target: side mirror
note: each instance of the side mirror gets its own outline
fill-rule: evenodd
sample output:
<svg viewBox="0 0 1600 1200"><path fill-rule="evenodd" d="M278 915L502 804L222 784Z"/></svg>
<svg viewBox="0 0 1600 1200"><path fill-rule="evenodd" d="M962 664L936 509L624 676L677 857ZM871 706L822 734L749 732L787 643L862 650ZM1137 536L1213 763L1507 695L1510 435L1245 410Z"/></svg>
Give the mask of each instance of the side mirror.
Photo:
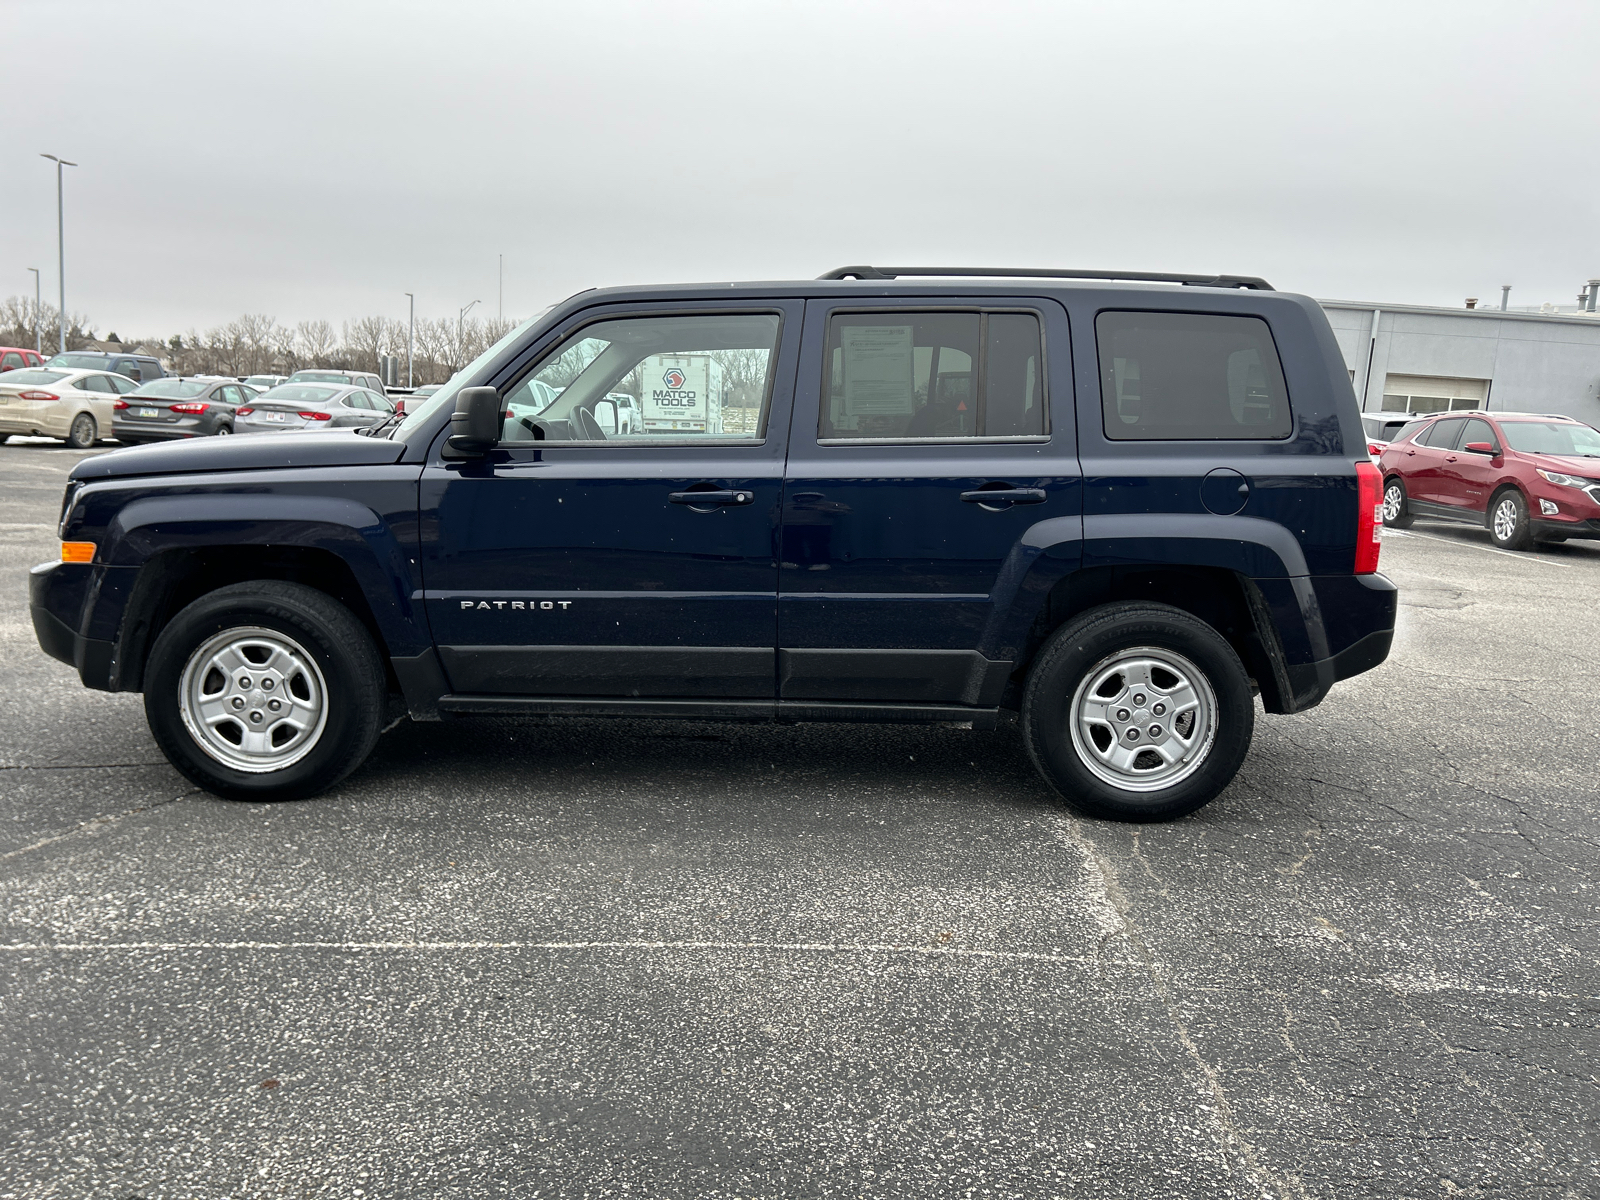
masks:
<svg viewBox="0 0 1600 1200"><path fill-rule="evenodd" d="M498 444L502 427L501 397L497 389L490 387L463 388L457 395L455 410L451 418L451 434L447 444L453 449L464 454L482 454Z"/></svg>
<svg viewBox="0 0 1600 1200"><path fill-rule="evenodd" d="M1487 455L1492 456L1497 454L1498 450L1489 442L1474 442L1465 444L1464 450L1471 453Z"/></svg>

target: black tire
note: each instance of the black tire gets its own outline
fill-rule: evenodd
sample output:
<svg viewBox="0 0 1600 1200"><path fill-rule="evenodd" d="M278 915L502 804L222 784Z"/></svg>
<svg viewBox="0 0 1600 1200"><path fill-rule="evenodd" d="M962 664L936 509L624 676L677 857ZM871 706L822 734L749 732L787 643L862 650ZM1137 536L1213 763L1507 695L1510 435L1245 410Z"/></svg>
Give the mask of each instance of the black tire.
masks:
<svg viewBox="0 0 1600 1200"><path fill-rule="evenodd" d="M1233 648L1209 625L1178 609L1161 604L1124 602L1095 608L1069 621L1046 642L1030 670L1022 701L1021 724L1029 755L1041 774L1073 808L1088 816L1138 822L1169 820L1194 812L1221 792L1235 776L1245 757L1253 736L1254 708L1248 675ZM1115 666L1118 656L1146 649L1166 665L1166 675L1194 670L1208 688L1212 712L1208 739L1196 707L1189 742L1173 769L1159 768L1146 780L1128 777L1126 787L1104 777L1116 773L1106 764L1091 765L1087 750L1080 750L1073 736L1074 705L1080 691ZM1143 725L1157 709L1166 681L1159 666L1151 675L1154 697L1141 708L1131 702L1144 697L1134 684L1127 688L1127 710L1087 692L1084 703L1106 703L1112 717L1125 711L1134 719L1127 727L1135 738L1158 730L1158 724ZM1105 724L1103 735L1080 723L1081 737L1106 738L1105 747L1125 747ZM1129 742L1125 752L1134 753L1133 768L1145 757L1159 759L1163 756ZM1169 748L1180 731L1181 715L1175 704L1167 734ZM1197 685L1191 689L1202 705L1207 694ZM1163 787L1158 781L1170 775L1174 782Z"/></svg>
<svg viewBox="0 0 1600 1200"><path fill-rule="evenodd" d="M234 432L230 426L223 424L219 424L213 432L213 436L224 435L230 435Z"/></svg>
<svg viewBox="0 0 1600 1200"><path fill-rule="evenodd" d="M142 439L130 437L122 435L118 435L116 439L121 446L132 446L144 444Z"/></svg>
<svg viewBox="0 0 1600 1200"><path fill-rule="evenodd" d="M72 421L66 441L68 447L80 450L92 448L96 439L97 425L94 417L88 413L79 413Z"/></svg>
<svg viewBox="0 0 1600 1200"><path fill-rule="evenodd" d="M1392 477L1385 482L1382 504L1384 526L1403 530L1414 524L1415 516L1409 510L1407 492L1403 481L1398 477Z"/></svg>
<svg viewBox="0 0 1600 1200"><path fill-rule="evenodd" d="M1527 551L1533 546L1533 537L1527 504L1520 491L1513 487L1509 487L1494 495L1486 512L1487 527L1494 545L1509 551Z"/></svg>
<svg viewBox="0 0 1600 1200"><path fill-rule="evenodd" d="M224 798L255 801L299 799L322 792L356 769L369 755L382 728L388 694L382 659L363 625L344 607L320 591L295 583L261 581L228 586L207 594L181 610L163 630L151 651L144 678L146 718L159 746L175 768L199 786ZM320 689L322 722L314 735L280 753L302 755L278 769L262 758L248 771L222 760L228 747L209 748L184 719L185 672L192 656L233 629L242 637L281 642L310 660L296 681L280 671L276 698L267 691L268 664L250 668L247 654L243 671L256 671L255 690L235 726L243 745L246 715L261 713L268 725L257 727L257 734L275 738L278 731L266 732L278 718L261 712L263 706L285 701L292 707L291 687L304 687L313 700ZM235 679L213 672L230 693L235 692Z"/></svg>

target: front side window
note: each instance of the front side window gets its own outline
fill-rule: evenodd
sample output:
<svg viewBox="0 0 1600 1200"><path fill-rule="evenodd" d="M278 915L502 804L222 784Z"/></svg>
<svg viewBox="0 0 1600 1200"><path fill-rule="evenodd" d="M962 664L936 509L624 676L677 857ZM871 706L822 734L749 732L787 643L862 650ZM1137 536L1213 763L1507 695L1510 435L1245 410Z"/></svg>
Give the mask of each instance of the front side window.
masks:
<svg viewBox="0 0 1600 1200"><path fill-rule="evenodd" d="M727 442L761 439L781 324L777 314L731 314L633 317L597 322L574 332L505 395L502 439L505 443L601 441L643 445L668 439ZM631 408L640 420L618 418Z"/></svg>
<svg viewBox="0 0 1600 1200"><path fill-rule="evenodd" d="M1202 314L1108 311L1096 318L1105 435L1112 440L1260 440L1289 438L1293 421L1279 357L1267 323L1260 318Z"/></svg>
<svg viewBox="0 0 1600 1200"><path fill-rule="evenodd" d="M887 312L834 314L830 320L818 440L906 440L1040 437L1047 432L1040 318L1030 312L928 311L898 309Z"/></svg>
<svg viewBox="0 0 1600 1200"><path fill-rule="evenodd" d="M1495 435L1493 428L1485 421L1474 417L1466 422L1465 429L1461 437L1460 446L1464 447L1473 443L1487 443L1493 446L1499 446L1499 440Z"/></svg>
<svg viewBox="0 0 1600 1200"><path fill-rule="evenodd" d="M24 365L24 357L18 352L9 352L0 358L0 371L11 371L20 368Z"/></svg>

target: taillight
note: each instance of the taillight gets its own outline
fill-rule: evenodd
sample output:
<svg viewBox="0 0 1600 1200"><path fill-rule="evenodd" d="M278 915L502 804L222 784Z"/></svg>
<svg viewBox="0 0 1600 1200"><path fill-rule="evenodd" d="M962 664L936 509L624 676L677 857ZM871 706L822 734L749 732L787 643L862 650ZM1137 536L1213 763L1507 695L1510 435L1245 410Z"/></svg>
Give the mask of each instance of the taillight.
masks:
<svg viewBox="0 0 1600 1200"><path fill-rule="evenodd" d="M114 411L122 411L127 409L131 406L125 400L117 399L113 405Z"/></svg>
<svg viewBox="0 0 1600 1200"><path fill-rule="evenodd" d="M253 407L247 406L236 408L236 415L249 415L255 411Z"/></svg>
<svg viewBox="0 0 1600 1200"><path fill-rule="evenodd" d="M1354 574L1376 573L1379 561L1382 496L1382 474L1374 463L1364 461L1355 463L1357 484L1357 527Z"/></svg>
<svg viewBox="0 0 1600 1200"><path fill-rule="evenodd" d="M326 421L331 420L331 414L319 411L303 411L298 413L301 418L314 421Z"/></svg>
<svg viewBox="0 0 1600 1200"><path fill-rule="evenodd" d="M210 406L204 402L185 402L170 405L170 410L177 413L192 415L203 414Z"/></svg>
<svg viewBox="0 0 1600 1200"><path fill-rule="evenodd" d="M1373 442L1369 442L1367 447L1369 455L1375 460L1381 456L1383 447Z"/></svg>
<svg viewBox="0 0 1600 1200"><path fill-rule="evenodd" d="M56 401L60 399L59 395L45 391L39 390L30 390L19 393L19 399L38 401Z"/></svg>

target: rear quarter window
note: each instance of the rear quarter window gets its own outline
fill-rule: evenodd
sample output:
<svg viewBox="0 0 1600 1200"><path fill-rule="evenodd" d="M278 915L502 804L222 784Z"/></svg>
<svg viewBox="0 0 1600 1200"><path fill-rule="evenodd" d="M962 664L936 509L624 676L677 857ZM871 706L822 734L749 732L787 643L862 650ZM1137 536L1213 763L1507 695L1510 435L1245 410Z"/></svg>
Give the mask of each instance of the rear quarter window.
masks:
<svg viewBox="0 0 1600 1200"><path fill-rule="evenodd" d="M1204 314L1106 311L1096 318L1105 435L1112 440L1274 440L1291 436L1293 420L1281 364L1268 324L1261 318Z"/></svg>

